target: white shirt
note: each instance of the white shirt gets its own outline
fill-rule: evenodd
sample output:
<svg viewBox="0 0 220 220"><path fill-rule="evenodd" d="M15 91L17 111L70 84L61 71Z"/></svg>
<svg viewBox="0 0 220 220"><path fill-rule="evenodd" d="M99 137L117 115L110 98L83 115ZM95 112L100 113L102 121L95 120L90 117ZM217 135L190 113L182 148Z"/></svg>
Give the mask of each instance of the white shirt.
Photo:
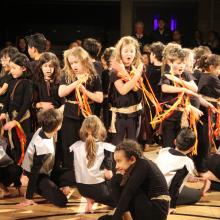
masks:
<svg viewBox="0 0 220 220"><path fill-rule="evenodd" d="M184 167L185 166L189 173L188 174L185 178L180 188L180 192L181 191L184 185L190 174L192 175L196 174L196 172L194 164L192 160L187 156L173 149L169 148L164 148L162 149L161 149L158 156L155 161L155 162L165 177L168 187L170 187L171 182L177 171L183 169ZM173 151L178 153L170 153L173 152Z"/></svg>
<svg viewBox="0 0 220 220"><path fill-rule="evenodd" d="M81 141L77 141L77 142L70 146L70 152L74 152L74 165L76 181L77 183L88 184L97 184L105 181L103 174L103 173L100 169L102 163L105 157L104 152L104 150L112 152L116 151L115 150L115 146L108 143L102 142L97 142L96 144L97 148L97 152L95 161L93 166L89 168L87 166L88 161L86 157L87 153L86 152L86 147L85 142Z"/></svg>

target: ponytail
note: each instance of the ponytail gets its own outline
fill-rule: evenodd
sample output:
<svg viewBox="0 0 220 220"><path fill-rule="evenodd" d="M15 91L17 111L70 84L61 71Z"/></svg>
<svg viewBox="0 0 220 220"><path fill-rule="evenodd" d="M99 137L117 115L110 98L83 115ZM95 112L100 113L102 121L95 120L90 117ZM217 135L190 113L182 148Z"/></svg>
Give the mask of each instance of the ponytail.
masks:
<svg viewBox="0 0 220 220"><path fill-rule="evenodd" d="M89 168L93 166L96 158L96 142L95 138L91 135L93 134L88 134L88 135L86 139L86 151L87 155L86 157L88 161L87 166Z"/></svg>

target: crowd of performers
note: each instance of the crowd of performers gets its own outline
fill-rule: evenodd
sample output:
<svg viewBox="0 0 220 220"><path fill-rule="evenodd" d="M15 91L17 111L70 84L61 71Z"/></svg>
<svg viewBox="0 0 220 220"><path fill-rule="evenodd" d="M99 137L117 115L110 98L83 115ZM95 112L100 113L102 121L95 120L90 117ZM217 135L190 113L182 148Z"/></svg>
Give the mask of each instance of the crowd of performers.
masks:
<svg viewBox="0 0 220 220"><path fill-rule="evenodd" d="M53 204L60 207L66 207L70 193L70 186L76 186L82 196L87 199L86 212L92 212L94 203L98 202L115 208L114 214L100 217L100 219L121 219L128 210L134 220L153 219L166 219L168 214L174 212L177 205L197 203L210 188L220 191L220 153L219 146L220 112L219 104L220 92L220 56L211 53L208 47L201 46L193 49L183 48L177 44L171 43L164 45L160 42L153 42L142 54L137 40L130 36L122 37L114 47L106 48L101 57L101 61L97 60L100 44L94 39L87 38L82 45L64 51L62 65L54 53L45 52L46 38L40 33L27 37L28 45L28 57L11 46L3 49L0 55L2 68L0 82L0 181L1 197L10 196L8 186L14 186L19 190L21 186L21 177L25 175L28 179L27 189L24 197L18 207L34 205L34 193L39 194ZM161 145L162 149L154 162L144 157L142 152L155 144ZM184 186L186 181L204 181L204 187L200 190Z"/></svg>

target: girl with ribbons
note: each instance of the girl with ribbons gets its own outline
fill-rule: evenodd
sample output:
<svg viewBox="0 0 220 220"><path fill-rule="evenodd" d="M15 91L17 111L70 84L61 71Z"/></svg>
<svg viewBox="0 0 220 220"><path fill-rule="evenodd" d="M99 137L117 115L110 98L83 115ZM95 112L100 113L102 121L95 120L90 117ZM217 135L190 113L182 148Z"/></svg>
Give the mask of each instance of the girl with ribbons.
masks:
<svg viewBox="0 0 220 220"><path fill-rule="evenodd" d="M75 142L79 140L79 131L83 121L85 117L91 115L94 108L94 102L102 103L103 99L103 95L100 77L96 73L93 64L89 55L83 48L79 47L75 47L64 52L64 63L63 74L59 88L58 93L60 97L65 97L66 99L64 106L64 117L61 130L62 148L63 153L62 158L63 162L62 167L72 169L73 165L73 157L69 151L69 147Z"/></svg>

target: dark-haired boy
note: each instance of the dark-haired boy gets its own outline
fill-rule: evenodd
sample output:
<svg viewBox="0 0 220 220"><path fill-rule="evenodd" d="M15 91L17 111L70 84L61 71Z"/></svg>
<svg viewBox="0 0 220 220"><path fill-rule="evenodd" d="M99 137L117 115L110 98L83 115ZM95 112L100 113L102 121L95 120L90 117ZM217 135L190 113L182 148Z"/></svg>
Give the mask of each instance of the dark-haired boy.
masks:
<svg viewBox="0 0 220 220"><path fill-rule="evenodd" d="M64 194L58 187L54 182L54 181L58 182L61 176L56 176L56 180L52 181L51 178L51 173L53 169L55 158L55 145L54 136L56 132L60 129L62 121L62 114L58 111L60 110L52 109L40 111L38 115L38 122L41 126L35 133L27 149L24 160L22 166L24 170L25 175L29 178L29 180L25 197L25 200L18 205L23 206L34 205L33 197L34 193L38 193L50 202L57 206L63 207L66 206L67 200L66 196ZM62 186L70 186L69 181L68 183L63 180Z"/></svg>
<svg viewBox="0 0 220 220"><path fill-rule="evenodd" d="M170 205L171 209L175 209L176 205L191 204L198 202L200 200L203 193L201 190L191 188L184 186L185 182L192 176L196 175L196 171L192 159L187 156L188 154L192 152L195 143L196 137L193 131L189 128L183 128L179 133L175 141L175 148L164 148L160 151L159 155L156 159L156 163L164 175L168 185L171 198L171 203Z"/></svg>

